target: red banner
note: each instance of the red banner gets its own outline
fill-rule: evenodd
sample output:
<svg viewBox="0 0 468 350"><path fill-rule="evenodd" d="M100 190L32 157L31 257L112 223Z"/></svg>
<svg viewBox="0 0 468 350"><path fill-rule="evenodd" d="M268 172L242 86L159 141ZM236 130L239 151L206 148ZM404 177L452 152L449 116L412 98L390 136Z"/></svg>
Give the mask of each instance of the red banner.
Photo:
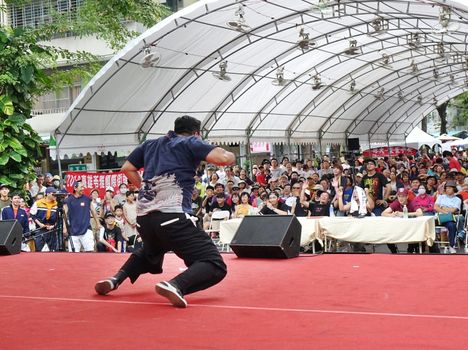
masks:
<svg viewBox="0 0 468 350"><path fill-rule="evenodd" d="M81 181L85 188L85 194L89 196L91 189L98 189L101 198L103 198L107 187L111 187L114 189L114 193L118 194L118 188L121 183L126 183L127 185L128 180L126 176L121 172L104 173L92 172L76 172L70 171L66 173L65 181L65 185L66 189L69 193L73 193L73 184L77 181ZM139 172L142 174L143 171Z"/></svg>
<svg viewBox="0 0 468 350"><path fill-rule="evenodd" d="M395 157L401 154L414 156L417 152L417 150L413 148L401 146L392 146L390 147L384 147L374 148L364 151L363 154L364 157L384 157L386 156Z"/></svg>

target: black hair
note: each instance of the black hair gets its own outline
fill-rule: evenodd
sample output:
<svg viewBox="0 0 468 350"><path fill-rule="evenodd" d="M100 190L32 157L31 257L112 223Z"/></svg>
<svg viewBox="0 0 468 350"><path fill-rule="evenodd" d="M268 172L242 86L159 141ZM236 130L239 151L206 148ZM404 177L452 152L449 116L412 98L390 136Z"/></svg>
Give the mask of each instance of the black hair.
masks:
<svg viewBox="0 0 468 350"><path fill-rule="evenodd" d="M200 120L197 119L187 115L183 115L185 116L180 117L175 120L174 127L174 131L179 134L183 133L187 133L192 134L196 132L200 132L201 124Z"/></svg>
<svg viewBox="0 0 468 350"><path fill-rule="evenodd" d="M119 204L117 204L116 206L115 204L114 211L114 212L118 209L122 209L123 211L123 206Z"/></svg>

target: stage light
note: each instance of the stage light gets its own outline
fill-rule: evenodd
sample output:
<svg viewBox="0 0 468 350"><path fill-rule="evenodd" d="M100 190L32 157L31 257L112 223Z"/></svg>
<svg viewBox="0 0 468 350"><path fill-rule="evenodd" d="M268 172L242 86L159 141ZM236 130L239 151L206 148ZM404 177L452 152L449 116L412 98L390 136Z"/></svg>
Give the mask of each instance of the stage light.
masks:
<svg viewBox="0 0 468 350"><path fill-rule="evenodd" d="M379 89L375 97L377 98L375 99L382 100L384 99L384 96L385 88L381 87L383 88Z"/></svg>
<svg viewBox="0 0 468 350"><path fill-rule="evenodd" d="M213 73L214 76L220 80L226 81L230 81L231 79L227 74L227 68L228 64L226 60L222 61L219 64L220 71L218 72Z"/></svg>
<svg viewBox="0 0 468 350"><path fill-rule="evenodd" d="M239 5L238 9L236 10L234 14L236 18L226 23L229 28L234 29L241 32L246 32L250 30L251 30L251 28L246 22L245 17L245 13L242 5Z"/></svg>
<svg viewBox="0 0 468 350"><path fill-rule="evenodd" d="M417 96L417 101L421 106L422 104L423 99L421 95Z"/></svg>
<svg viewBox="0 0 468 350"><path fill-rule="evenodd" d="M353 39L349 39L349 44L348 48L344 51L344 54L349 55L356 55L358 54L357 41L358 40Z"/></svg>
<svg viewBox="0 0 468 350"><path fill-rule="evenodd" d="M273 85L278 86L284 86L287 82L287 81L284 77L284 67L280 66L282 67L278 67L276 71L276 80L275 78L272 82Z"/></svg>
<svg viewBox="0 0 468 350"><path fill-rule="evenodd" d="M304 50L308 50L312 47L315 46L315 42L310 39L309 37L309 33L304 32L304 28L301 28L299 34L299 39L297 44L299 49Z"/></svg>
<svg viewBox="0 0 468 350"><path fill-rule="evenodd" d="M140 65L144 68L156 67L159 62L161 57L160 57L159 53L156 52L152 52L150 48L146 47L144 50L144 55L140 61Z"/></svg>
<svg viewBox="0 0 468 350"><path fill-rule="evenodd" d="M437 69L435 67L433 70L433 76L436 80L437 79L439 78L439 74Z"/></svg>
<svg viewBox="0 0 468 350"><path fill-rule="evenodd" d="M323 85L321 82L321 78L319 74L315 75L313 78L312 90L316 90L320 89Z"/></svg>
<svg viewBox="0 0 468 350"><path fill-rule="evenodd" d="M412 33L407 36L407 41L408 45L412 48L418 48L421 46L421 42L420 38L419 33Z"/></svg>
<svg viewBox="0 0 468 350"><path fill-rule="evenodd" d="M350 91L350 92L354 93L355 91L356 83L354 79L352 80L351 80L349 89Z"/></svg>
<svg viewBox="0 0 468 350"><path fill-rule="evenodd" d="M413 59L410 64L410 69L412 74L417 74L419 73L419 69L417 65Z"/></svg>

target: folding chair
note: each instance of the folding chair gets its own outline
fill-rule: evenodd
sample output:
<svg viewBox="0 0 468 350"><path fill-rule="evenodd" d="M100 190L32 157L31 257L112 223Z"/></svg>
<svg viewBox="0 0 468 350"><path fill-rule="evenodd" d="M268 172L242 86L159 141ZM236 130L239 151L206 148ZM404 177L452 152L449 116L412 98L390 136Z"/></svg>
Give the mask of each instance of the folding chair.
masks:
<svg viewBox="0 0 468 350"><path fill-rule="evenodd" d="M213 240L218 239L220 228L220 222L224 220L228 220L230 217L230 212L228 211L222 211L218 210L213 212L210 221L209 226L207 230L205 230L210 236Z"/></svg>

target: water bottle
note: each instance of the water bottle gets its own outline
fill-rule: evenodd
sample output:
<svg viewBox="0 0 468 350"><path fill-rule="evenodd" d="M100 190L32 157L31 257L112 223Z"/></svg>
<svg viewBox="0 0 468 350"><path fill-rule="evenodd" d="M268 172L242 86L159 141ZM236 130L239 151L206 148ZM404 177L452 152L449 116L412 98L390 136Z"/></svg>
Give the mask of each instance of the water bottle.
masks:
<svg viewBox="0 0 468 350"><path fill-rule="evenodd" d="M335 217L335 215L334 208L332 204L330 204L329 215L331 217Z"/></svg>
<svg viewBox="0 0 468 350"><path fill-rule="evenodd" d="M406 205L404 205L403 210L403 218L408 218L408 209Z"/></svg>

